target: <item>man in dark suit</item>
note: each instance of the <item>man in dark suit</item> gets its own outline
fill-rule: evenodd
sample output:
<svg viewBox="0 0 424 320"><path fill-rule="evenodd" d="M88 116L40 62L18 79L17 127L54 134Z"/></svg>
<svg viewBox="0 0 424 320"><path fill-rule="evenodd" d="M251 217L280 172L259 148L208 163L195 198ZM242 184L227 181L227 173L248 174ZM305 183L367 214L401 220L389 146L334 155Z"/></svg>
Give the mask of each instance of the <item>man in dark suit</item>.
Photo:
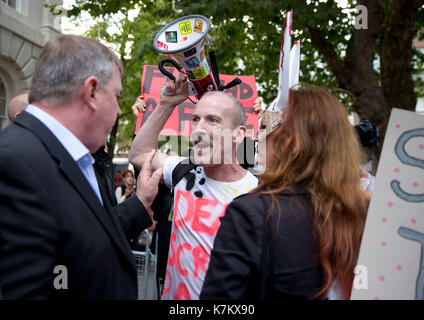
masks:
<svg viewBox="0 0 424 320"><path fill-rule="evenodd" d="M152 151L150 161L142 169L138 180L136 196L125 202L126 206L116 217L104 192L97 182L91 155L104 144L120 112L118 102L121 89L122 64L111 51L96 41L78 36L62 35L49 42L43 50L37 62L31 86L28 108L17 117L14 123L0 133L0 285L4 299L36 299L59 298L96 299L137 299L137 280L134 260L126 238L146 228L147 212L157 192L161 171L151 172L151 160L156 152Z"/></svg>
<svg viewBox="0 0 424 320"><path fill-rule="evenodd" d="M121 225L124 229L128 241L139 236L142 230L149 228L152 224L151 218L145 214L138 214L134 209L134 200L118 204L115 196L114 187L114 173L112 160L102 146L96 152L91 154L95 161L93 166L100 192L109 202L111 204L114 214L119 218ZM9 106L8 113L10 122L13 123L17 115L19 115L28 105L28 94L21 94L11 99ZM139 108L144 111L142 101L138 99L135 105ZM140 223L133 223L132 218L138 219ZM133 216L129 214L133 212Z"/></svg>

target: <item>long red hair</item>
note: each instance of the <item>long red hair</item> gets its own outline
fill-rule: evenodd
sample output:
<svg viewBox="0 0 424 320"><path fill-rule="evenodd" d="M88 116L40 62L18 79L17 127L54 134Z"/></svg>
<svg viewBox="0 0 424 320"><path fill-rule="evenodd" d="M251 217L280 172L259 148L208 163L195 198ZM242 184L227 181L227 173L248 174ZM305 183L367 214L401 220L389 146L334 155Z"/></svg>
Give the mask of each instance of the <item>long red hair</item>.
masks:
<svg viewBox="0 0 424 320"><path fill-rule="evenodd" d="M359 143L344 107L334 96L324 89L303 84L295 89L290 89L289 102L284 112L282 125L270 136L274 154L267 157L267 169L261 177L261 187L265 187L264 193L272 195L273 205L277 202L275 196L292 184L301 183L305 186L310 196L314 210L312 217L317 239L319 243L319 254L324 277L324 285L315 297L325 297L335 279L345 299L349 298L366 215L366 206L363 192L360 187L359 171L361 156Z"/></svg>

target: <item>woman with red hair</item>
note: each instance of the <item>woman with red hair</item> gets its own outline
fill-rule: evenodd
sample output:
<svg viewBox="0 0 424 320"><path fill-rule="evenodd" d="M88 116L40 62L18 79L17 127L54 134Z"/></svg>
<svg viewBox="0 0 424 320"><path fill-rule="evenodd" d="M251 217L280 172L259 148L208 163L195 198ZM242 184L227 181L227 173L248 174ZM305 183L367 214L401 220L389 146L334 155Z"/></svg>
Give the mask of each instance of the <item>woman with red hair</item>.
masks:
<svg viewBox="0 0 424 320"><path fill-rule="evenodd" d="M233 200L227 209L216 237L200 299L278 299L285 298L326 299L333 284L337 283L338 295L345 299L349 298L366 215L366 200L360 184L358 172L361 156L359 143L344 107L332 94L322 88L300 85L290 91L288 104L278 125L262 140L266 142L266 170L260 178L261 182L257 189Z"/></svg>

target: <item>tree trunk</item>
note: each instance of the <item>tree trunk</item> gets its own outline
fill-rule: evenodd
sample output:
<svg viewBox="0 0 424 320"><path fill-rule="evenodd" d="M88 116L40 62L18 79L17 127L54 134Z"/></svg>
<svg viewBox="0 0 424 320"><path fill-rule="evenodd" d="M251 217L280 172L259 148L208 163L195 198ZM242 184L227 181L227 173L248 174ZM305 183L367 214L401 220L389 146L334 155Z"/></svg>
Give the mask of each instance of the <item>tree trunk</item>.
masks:
<svg viewBox="0 0 424 320"><path fill-rule="evenodd" d="M334 46L326 39L319 30L313 27L308 28L312 42L324 57L338 80L340 88L347 90L353 94L353 108L361 120L368 120L380 126L385 122L384 112L385 108L385 102L382 90L377 80L374 70L374 63L376 43L380 35L383 21L383 9L379 0L359 0L357 5L366 5L368 12L368 29L356 29L352 27L352 36L348 44L346 52L346 56L344 60L340 59L334 50Z"/></svg>
<svg viewBox="0 0 424 320"><path fill-rule="evenodd" d="M368 120L379 126L384 126L386 119L384 116L385 105L385 101L382 89L377 80L374 70L374 65L376 45L380 35L383 23L383 9L379 0L360 0L357 5L363 5L367 7L368 15L368 29L359 29L353 28L351 37L346 52L345 64L348 79L345 88L353 94L353 108L361 120Z"/></svg>
<svg viewBox="0 0 424 320"><path fill-rule="evenodd" d="M310 26L309 30L312 43L317 47L326 60L337 79L340 87L351 92L353 96L352 107L358 115L361 120L368 120L377 125L381 128L385 128L387 120L384 113L385 109L385 101L382 89L377 80L374 70L374 63L377 40L379 39L383 23L383 9L379 0L358 0L358 5L366 5L368 13L368 29L356 29L352 27L352 35L346 50L346 56L344 60L340 59L335 52L333 45L326 40L319 31ZM370 155L374 160L372 173L375 173L378 162L378 155L374 153Z"/></svg>
<svg viewBox="0 0 424 320"><path fill-rule="evenodd" d="M390 0L387 6L380 48L381 78L384 96L386 101L385 115L388 119L392 108L397 108L415 111L417 100L413 82L411 61L412 53L411 48L413 37L415 33L415 23L419 7L424 2L421 0Z"/></svg>
<svg viewBox="0 0 424 320"><path fill-rule="evenodd" d="M416 111L416 97L412 75L411 58L412 54L411 50L412 40L416 30L414 28L419 7L423 4L424 0L389 0L384 11L380 0L358 0L357 4L366 6L368 13L368 29L354 29L346 51L346 57L343 62L334 51L333 44L329 43L322 35L319 30L313 27L308 28L312 42L319 50L326 60L337 79L340 87L349 91L353 94L353 108L361 120L369 120L379 127L382 146L390 113L392 108L398 108ZM379 83L374 71L375 51L379 40L380 48L381 83ZM379 158L374 155L377 161L373 164L376 166Z"/></svg>

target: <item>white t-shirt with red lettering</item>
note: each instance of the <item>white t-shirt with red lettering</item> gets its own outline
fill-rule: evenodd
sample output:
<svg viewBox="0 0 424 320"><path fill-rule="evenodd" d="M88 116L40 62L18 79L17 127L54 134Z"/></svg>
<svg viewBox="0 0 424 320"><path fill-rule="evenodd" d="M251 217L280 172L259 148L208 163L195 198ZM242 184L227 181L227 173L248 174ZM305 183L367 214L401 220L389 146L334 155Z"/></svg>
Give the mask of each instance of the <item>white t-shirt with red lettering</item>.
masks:
<svg viewBox="0 0 424 320"><path fill-rule="evenodd" d="M242 179L234 182L222 182L206 177L203 168L199 166L191 171L174 186L174 213L167 267L162 299L169 300L195 300L199 297L203 284L208 266L213 243L220 224L220 217L224 215L227 205L237 196L248 192L258 185L258 179L248 171ZM173 186L172 173L175 167L186 158L171 156L166 159L163 170L164 182L169 186Z"/></svg>

